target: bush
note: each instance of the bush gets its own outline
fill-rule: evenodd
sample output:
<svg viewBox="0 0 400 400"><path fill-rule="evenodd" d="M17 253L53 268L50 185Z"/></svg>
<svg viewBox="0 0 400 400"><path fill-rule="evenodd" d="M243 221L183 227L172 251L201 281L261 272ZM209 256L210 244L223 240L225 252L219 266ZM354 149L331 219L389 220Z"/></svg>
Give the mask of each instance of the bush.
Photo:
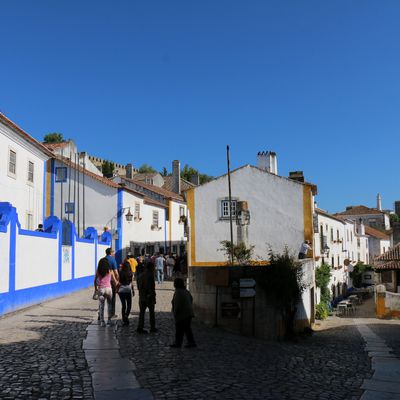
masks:
<svg viewBox="0 0 400 400"><path fill-rule="evenodd" d="M327 318L329 314L329 309L327 303L323 302L320 302L316 307L316 313L315 315L316 319L321 320L323 320Z"/></svg>
<svg viewBox="0 0 400 400"><path fill-rule="evenodd" d="M330 291L328 287L331 275L331 268L328 264L323 264L315 270L315 279L317 287L319 287L321 291L321 302L328 302L330 299Z"/></svg>

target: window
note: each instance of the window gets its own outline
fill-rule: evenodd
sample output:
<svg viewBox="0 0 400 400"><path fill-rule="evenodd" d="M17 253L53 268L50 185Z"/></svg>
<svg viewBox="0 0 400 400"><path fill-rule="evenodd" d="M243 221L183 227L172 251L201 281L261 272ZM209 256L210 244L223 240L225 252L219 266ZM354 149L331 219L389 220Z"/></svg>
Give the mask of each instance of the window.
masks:
<svg viewBox="0 0 400 400"><path fill-rule="evenodd" d="M221 203L221 218L228 218L230 217L229 208L229 200L222 200ZM233 200L232 199L231 204L232 217L236 217L237 200Z"/></svg>
<svg viewBox="0 0 400 400"><path fill-rule="evenodd" d="M180 217L185 216L185 207L181 206L179 208L179 215Z"/></svg>
<svg viewBox="0 0 400 400"><path fill-rule="evenodd" d="M340 264L340 257L338 254L337 259L337 266L341 265Z"/></svg>
<svg viewBox="0 0 400 400"><path fill-rule="evenodd" d="M360 238L357 238L357 247L360 247Z"/></svg>
<svg viewBox="0 0 400 400"><path fill-rule="evenodd" d="M140 219L140 203L136 202L135 203L134 212L134 216L135 220Z"/></svg>
<svg viewBox="0 0 400 400"><path fill-rule="evenodd" d="M9 160L8 171L10 175L15 176L16 174L16 156L17 156L16 152L10 149L9 152Z"/></svg>
<svg viewBox="0 0 400 400"><path fill-rule="evenodd" d="M34 163L30 161L28 161L28 174L27 178L28 182L34 183Z"/></svg>
<svg viewBox="0 0 400 400"><path fill-rule="evenodd" d="M334 256L332 256L331 259L332 265L331 265L333 269L334 265Z"/></svg>
<svg viewBox="0 0 400 400"><path fill-rule="evenodd" d="M339 230L337 230L337 241L339 241L340 240L339 235Z"/></svg>
<svg viewBox="0 0 400 400"><path fill-rule="evenodd" d="M332 229L331 227L331 241L335 240L334 239L333 227Z"/></svg>
<svg viewBox="0 0 400 400"><path fill-rule="evenodd" d="M65 205L65 213L68 214L74 214L75 210L75 204L72 202L66 202Z"/></svg>
<svg viewBox="0 0 400 400"><path fill-rule="evenodd" d="M159 225L159 212L157 211L153 211L152 218L152 224L154 227L158 227Z"/></svg>
<svg viewBox="0 0 400 400"><path fill-rule="evenodd" d="M34 229L33 222L33 214L31 212L27 212L26 217L26 229L28 230L32 230Z"/></svg>
<svg viewBox="0 0 400 400"><path fill-rule="evenodd" d="M55 170L55 181L58 182L66 182L67 180L67 168L65 167L56 167Z"/></svg>

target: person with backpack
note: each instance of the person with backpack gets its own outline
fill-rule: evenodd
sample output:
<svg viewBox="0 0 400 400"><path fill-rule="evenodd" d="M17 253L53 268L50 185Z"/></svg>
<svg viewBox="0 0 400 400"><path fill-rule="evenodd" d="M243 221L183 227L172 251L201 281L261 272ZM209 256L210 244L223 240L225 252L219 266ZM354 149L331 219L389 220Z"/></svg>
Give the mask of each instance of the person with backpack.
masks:
<svg viewBox="0 0 400 400"><path fill-rule="evenodd" d="M132 286L132 281L133 275L129 261L126 260L120 267L119 276L119 281L120 285L118 291L118 295L120 299L122 308L122 315L121 317L123 322L123 326L129 325L129 317L132 305L132 296L134 296L134 290Z"/></svg>
<svg viewBox="0 0 400 400"><path fill-rule="evenodd" d="M154 263L149 259L145 259L143 270L140 268L137 269L137 285L139 293L139 321L138 325L137 332L141 334L145 334L149 332L144 329L144 324L145 312L147 308L149 309L150 323L150 332L156 332L158 331L155 326L155 315L156 293L155 289L154 268Z"/></svg>

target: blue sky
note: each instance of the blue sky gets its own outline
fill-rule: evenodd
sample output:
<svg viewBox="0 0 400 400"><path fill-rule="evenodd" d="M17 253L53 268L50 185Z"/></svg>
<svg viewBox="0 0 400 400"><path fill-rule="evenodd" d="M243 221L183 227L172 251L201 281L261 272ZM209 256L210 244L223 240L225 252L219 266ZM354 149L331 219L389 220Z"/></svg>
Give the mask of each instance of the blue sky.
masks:
<svg viewBox="0 0 400 400"><path fill-rule="evenodd" d="M400 3L394 0L288 1L163 0L155 1L80 1L76 0L24 1L1 0L0 110L38 140L49 132L57 131L76 142L80 150L122 163L132 162L136 166L147 163L160 170L165 166L170 170L173 158L189 164L210 175L218 176L226 171L226 145L230 144L232 169L247 163L255 164L258 150L272 150L278 153L278 173L285 175L294 170L303 170L307 179L319 186L318 205L332 213L352 204L376 205L376 193L382 193L384 208L393 208L393 202L399 199L400 97Z"/></svg>

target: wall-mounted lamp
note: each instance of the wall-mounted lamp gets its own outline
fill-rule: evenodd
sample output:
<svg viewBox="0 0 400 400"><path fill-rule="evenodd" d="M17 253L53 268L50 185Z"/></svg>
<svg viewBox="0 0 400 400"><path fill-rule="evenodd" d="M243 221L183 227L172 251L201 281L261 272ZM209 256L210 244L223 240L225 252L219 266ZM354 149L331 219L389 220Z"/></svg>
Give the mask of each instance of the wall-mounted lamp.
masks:
<svg viewBox="0 0 400 400"><path fill-rule="evenodd" d="M127 214L126 213L125 217L127 221L127 222L131 222L133 218L134 215L131 212L129 207Z"/></svg>

